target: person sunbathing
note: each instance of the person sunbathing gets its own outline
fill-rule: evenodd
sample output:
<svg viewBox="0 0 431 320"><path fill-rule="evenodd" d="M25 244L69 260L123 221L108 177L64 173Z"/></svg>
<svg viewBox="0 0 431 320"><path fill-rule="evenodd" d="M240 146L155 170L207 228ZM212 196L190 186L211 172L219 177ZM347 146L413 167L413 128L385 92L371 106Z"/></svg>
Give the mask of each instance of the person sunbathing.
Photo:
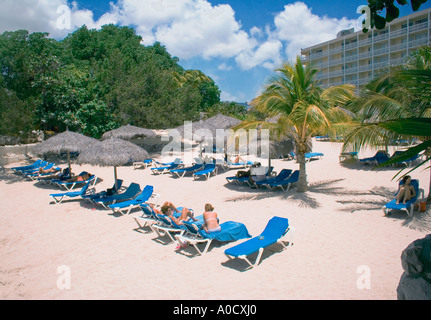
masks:
<svg viewBox="0 0 431 320"><path fill-rule="evenodd" d="M39 174L56 173L61 172L61 168L55 167L57 168L51 167L53 168L46 169L46 170L41 167L39 169Z"/></svg>
<svg viewBox="0 0 431 320"><path fill-rule="evenodd" d="M162 213L167 216L176 223L176 224L181 225L183 221L189 221L191 218L194 222L198 220L194 218L194 215L192 211L184 207L180 212L171 202L165 202L161 208L161 213ZM181 211L181 215L178 218L174 216L174 213L180 213Z"/></svg>
<svg viewBox="0 0 431 320"><path fill-rule="evenodd" d="M92 175L92 174L86 172L82 174L77 176L73 176L73 177L65 181L68 182L80 182L88 180Z"/></svg>
<svg viewBox="0 0 431 320"><path fill-rule="evenodd" d="M225 162L228 163L232 163L236 164L241 163L246 163L246 161L239 155L233 160L235 161L231 161L231 158L227 155L229 154L225 153L224 158Z"/></svg>
<svg viewBox="0 0 431 320"><path fill-rule="evenodd" d="M410 184L411 180L410 176L407 175L403 177L402 184L400 184L399 190L396 196L396 204L399 204L401 200L403 204L410 200L416 196L416 192L414 187Z"/></svg>
<svg viewBox="0 0 431 320"><path fill-rule="evenodd" d="M219 224L219 220L217 216L217 213L213 212L214 208L211 204L207 203L206 205L205 203L205 211L203 215L204 222L202 226L204 230L208 233L217 232L221 231L221 228Z"/></svg>

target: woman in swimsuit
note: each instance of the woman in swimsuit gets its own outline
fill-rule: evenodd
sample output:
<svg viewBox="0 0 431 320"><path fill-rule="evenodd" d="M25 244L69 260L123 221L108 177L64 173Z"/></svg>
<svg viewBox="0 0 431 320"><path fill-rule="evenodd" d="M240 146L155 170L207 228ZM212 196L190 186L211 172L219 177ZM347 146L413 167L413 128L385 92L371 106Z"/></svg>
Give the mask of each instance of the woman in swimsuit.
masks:
<svg viewBox="0 0 431 320"><path fill-rule="evenodd" d="M403 177L403 182L400 186L399 191L396 196L396 204L400 204L400 200L404 204L411 199L416 196L415 188L410 184L411 180L410 176L407 175Z"/></svg>
<svg viewBox="0 0 431 320"><path fill-rule="evenodd" d="M175 213L179 213L180 211L170 202L165 202L161 208L161 212L165 215L166 215L176 223L176 224L181 225L183 221L187 221L191 218L194 222L198 220L194 218L194 216L193 212L183 206L180 217L176 218L173 214Z"/></svg>
<svg viewBox="0 0 431 320"><path fill-rule="evenodd" d="M213 212L214 208L211 204L206 204L205 207L205 211L203 214L204 221L203 228L208 233L221 231L221 228L219 224L219 220L217 216L217 213Z"/></svg>

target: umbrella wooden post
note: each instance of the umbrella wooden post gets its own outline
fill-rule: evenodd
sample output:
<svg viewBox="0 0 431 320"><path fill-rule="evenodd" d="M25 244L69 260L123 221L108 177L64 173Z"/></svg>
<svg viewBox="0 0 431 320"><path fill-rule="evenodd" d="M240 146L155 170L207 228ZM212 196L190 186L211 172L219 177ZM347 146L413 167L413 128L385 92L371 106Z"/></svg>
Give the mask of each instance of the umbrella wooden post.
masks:
<svg viewBox="0 0 431 320"><path fill-rule="evenodd" d="M67 151L67 158L69 170L69 174L71 175L72 174L71 165L70 157L70 153L71 152Z"/></svg>
<svg viewBox="0 0 431 320"><path fill-rule="evenodd" d="M117 177L117 168L118 167L114 166L114 183L116 192L118 192Z"/></svg>

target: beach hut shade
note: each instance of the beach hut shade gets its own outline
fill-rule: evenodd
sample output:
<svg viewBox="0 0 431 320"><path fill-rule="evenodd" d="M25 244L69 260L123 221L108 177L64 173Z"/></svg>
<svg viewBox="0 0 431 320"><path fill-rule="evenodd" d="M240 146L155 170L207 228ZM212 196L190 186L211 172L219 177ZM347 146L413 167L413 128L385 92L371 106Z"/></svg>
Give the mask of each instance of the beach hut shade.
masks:
<svg viewBox="0 0 431 320"><path fill-rule="evenodd" d="M56 135L36 145L33 149L32 152L38 155L56 154L56 155L69 152L80 152L89 146L95 143L98 143L99 141L93 138L75 132L69 131L64 132Z"/></svg>
<svg viewBox="0 0 431 320"><path fill-rule="evenodd" d="M117 166L121 166L136 161L142 161L150 157L149 156L148 152L144 149L130 142L116 138L110 138L96 144L80 153L77 159L77 164L88 164L98 166L114 166L114 177L115 187L117 190Z"/></svg>
<svg viewBox="0 0 431 320"><path fill-rule="evenodd" d="M100 166L120 166L136 161L142 161L150 157L149 156L148 152L144 149L128 141L116 138L109 138L81 152L77 160L77 164L88 164Z"/></svg>
<svg viewBox="0 0 431 320"><path fill-rule="evenodd" d="M102 140L105 140L109 138L117 138L127 140L135 139L136 138L151 137L155 137L156 135L154 131L152 130L139 127L131 125L127 125L123 126L116 129L105 132L102 136Z"/></svg>
<svg viewBox="0 0 431 320"><path fill-rule="evenodd" d="M70 158L70 153L79 153L91 146L100 142L93 138L86 136L82 134L70 131L66 131L56 135L38 144L33 148L32 152L37 155L47 155L51 154L56 155L60 155L67 152L68 158L68 162L69 168L71 171Z"/></svg>

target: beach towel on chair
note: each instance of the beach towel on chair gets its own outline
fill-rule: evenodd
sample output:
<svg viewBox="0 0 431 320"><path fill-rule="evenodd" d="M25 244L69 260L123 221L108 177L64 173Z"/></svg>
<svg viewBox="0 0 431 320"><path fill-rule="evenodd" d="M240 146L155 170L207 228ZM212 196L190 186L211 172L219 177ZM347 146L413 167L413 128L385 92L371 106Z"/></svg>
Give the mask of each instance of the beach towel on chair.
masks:
<svg viewBox="0 0 431 320"><path fill-rule="evenodd" d="M245 225L242 223L231 221L227 221L219 225L221 226L221 231L208 233L204 230L199 230L199 232L203 238L209 238L215 240L222 241L220 242L229 241L234 241L246 238L250 238L251 236L248 231Z"/></svg>

